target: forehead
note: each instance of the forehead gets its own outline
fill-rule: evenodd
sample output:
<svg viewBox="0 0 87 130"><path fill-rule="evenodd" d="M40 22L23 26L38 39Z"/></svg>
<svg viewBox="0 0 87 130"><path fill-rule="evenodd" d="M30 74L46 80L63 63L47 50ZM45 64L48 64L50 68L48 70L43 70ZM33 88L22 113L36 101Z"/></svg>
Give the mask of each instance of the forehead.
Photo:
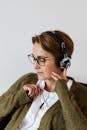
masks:
<svg viewBox="0 0 87 130"><path fill-rule="evenodd" d="M37 43L33 44L33 46L32 51L33 55L38 56L52 56L52 54L43 49L39 43Z"/></svg>

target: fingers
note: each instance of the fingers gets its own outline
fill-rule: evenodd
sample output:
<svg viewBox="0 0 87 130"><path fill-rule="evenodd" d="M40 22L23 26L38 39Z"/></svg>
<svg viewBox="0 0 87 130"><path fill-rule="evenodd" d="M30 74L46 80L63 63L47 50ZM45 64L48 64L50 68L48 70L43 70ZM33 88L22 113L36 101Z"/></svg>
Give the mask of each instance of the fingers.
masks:
<svg viewBox="0 0 87 130"><path fill-rule="evenodd" d="M26 91L28 96L32 98L36 96L42 91L39 86L37 86L33 84L28 84L23 86L24 91Z"/></svg>
<svg viewBox="0 0 87 130"><path fill-rule="evenodd" d="M67 69L65 68L64 67L63 76L64 77L66 77L67 73Z"/></svg>
<svg viewBox="0 0 87 130"><path fill-rule="evenodd" d="M61 79L61 76L54 72L52 72L51 77L56 81L59 79Z"/></svg>
<svg viewBox="0 0 87 130"><path fill-rule="evenodd" d="M60 74L53 72L52 72L51 76L55 81L59 80L63 80L62 79L66 81L67 79L67 70L68 69L64 68L64 71Z"/></svg>

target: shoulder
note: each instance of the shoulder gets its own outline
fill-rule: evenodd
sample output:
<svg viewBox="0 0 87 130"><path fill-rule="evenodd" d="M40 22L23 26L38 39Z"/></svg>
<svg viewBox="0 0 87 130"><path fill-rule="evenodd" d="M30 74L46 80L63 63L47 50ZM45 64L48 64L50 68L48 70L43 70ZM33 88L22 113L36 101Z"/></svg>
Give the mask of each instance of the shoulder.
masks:
<svg viewBox="0 0 87 130"><path fill-rule="evenodd" d="M75 79L71 77L69 77L73 82L71 88L71 92L72 92L77 96L83 97L87 97L87 84L82 82L75 81Z"/></svg>
<svg viewBox="0 0 87 130"><path fill-rule="evenodd" d="M74 81L73 86L74 86L76 90L80 95L87 96L87 84L85 83Z"/></svg>
<svg viewBox="0 0 87 130"><path fill-rule="evenodd" d="M74 81L73 85L72 86L71 91L73 94L76 101L78 105L86 116L87 116L87 84L86 83L78 82Z"/></svg>
<svg viewBox="0 0 87 130"><path fill-rule="evenodd" d="M77 93L76 97L77 96L79 100L79 102L86 103L87 106L87 84L85 83L80 82L76 82L77 90L76 94Z"/></svg>
<svg viewBox="0 0 87 130"><path fill-rule="evenodd" d="M37 74L35 73L28 73L26 74L25 74L21 76L16 80L12 86L15 86L15 89L17 86L17 89L20 89L21 86L28 84L36 84L36 83L38 79Z"/></svg>
<svg viewBox="0 0 87 130"><path fill-rule="evenodd" d="M74 82L72 82L71 91L76 92L82 92L80 93L84 92L87 93L87 83L79 82L74 79L75 78L69 77L68 78Z"/></svg>
<svg viewBox="0 0 87 130"><path fill-rule="evenodd" d="M14 94L15 93L21 89L22 89L23 85L33 83L31 84L35 84L37 82L38 78L36 73L28 73L26 74L25 74L16 79L15 82L13 82L11 86L9 88L5 93L3 93L4 96L9 94L12 93Z"/></svg>
<svg viewBox="0 0 87 130"><path fill-rule="evenodd" d="M20 77L19 77L17 81L23 82L22 83L22 84L35 83L37 82L38 78L36 73L30 72L32 73L29 73L25 74Z"/></svg>

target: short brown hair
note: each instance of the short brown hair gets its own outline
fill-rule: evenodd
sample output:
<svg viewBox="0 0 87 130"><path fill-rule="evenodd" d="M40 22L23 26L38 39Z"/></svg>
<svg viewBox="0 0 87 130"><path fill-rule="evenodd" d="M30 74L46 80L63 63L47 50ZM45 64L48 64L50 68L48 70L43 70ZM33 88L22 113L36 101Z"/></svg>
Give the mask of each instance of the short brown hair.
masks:
<svg viewBox="0 0 87 130"><path fill-rule="evenodd" d="M48 31L42 33L39 35L35 35L37 36L32 37L32 40L33 44L37 42L38 43L40 44L43 49L51 53L55 58L57 62L56 63L58 66L59 64L58 65L58 60L60 60L63 55L61 52L61 47L59 43L58 45L58 43L53 37L49 35ZM66 51L69 58L70 57L71 59L72 52L73 54L74 44L72 40L69 35L64 32L56 30L51 32L56 32L56 34L60 36L64 42L66 47Z"/></svg>

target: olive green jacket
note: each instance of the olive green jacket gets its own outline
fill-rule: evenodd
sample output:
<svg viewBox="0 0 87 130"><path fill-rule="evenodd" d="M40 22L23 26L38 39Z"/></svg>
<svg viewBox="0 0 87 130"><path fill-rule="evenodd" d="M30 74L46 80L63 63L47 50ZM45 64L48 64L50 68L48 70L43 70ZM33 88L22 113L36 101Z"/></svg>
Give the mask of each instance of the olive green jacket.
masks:
<svg viewBox="0 0 87 130"><path fill-rule="evenodd" d="M58 81L57 81L55 90L59 97L59 99L45 114L42 118L38 130L87 130L87 87L78 83L73 80L73 83L71 87L70 92L68 89L64 80L60 80ZM17 130L18 127L21 123L30 106L32 102L32 100L28 97L26 93L23 89L23 85L30 83L36 83L38 79L37 80L37 75L34 73L30 73L25 75L20 78L10 87L8 91L3 94L0 98L0 130Z"/></svg>

